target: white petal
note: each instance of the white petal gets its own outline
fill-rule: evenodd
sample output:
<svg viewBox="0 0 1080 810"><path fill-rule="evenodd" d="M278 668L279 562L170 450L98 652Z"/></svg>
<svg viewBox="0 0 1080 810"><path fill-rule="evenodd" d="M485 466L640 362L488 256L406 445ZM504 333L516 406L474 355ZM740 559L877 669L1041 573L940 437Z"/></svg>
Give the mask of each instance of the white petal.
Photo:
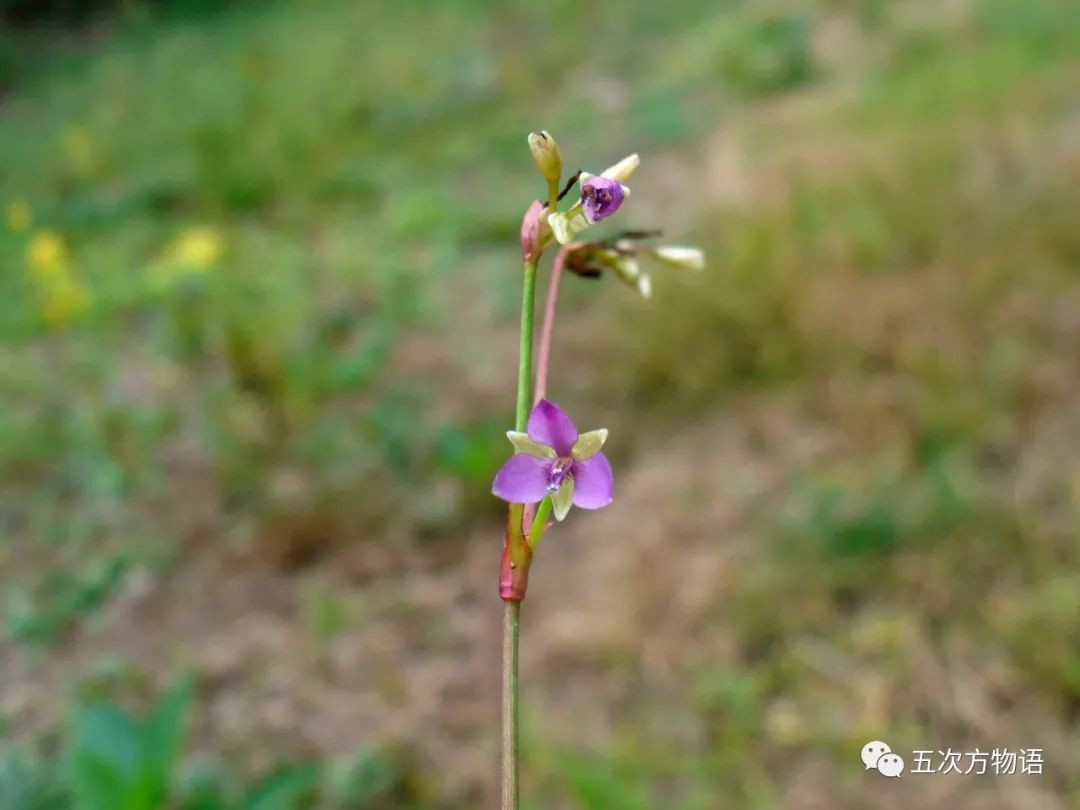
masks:
<svg viewBox="0 0 1080 810"><path fill-rule="evenodd" d="M548 223L557 241L563 245L567 244L573 239L573 235L570 231L569 222L565 214L560 212L556 212L548 215Z"/></svg>
<svg viewBox="0 0 1080 810"><path fill-rule="evenodd" d="M635 153L626 157L603 172L602 176L619 181L621 183L630 178L640 164L640 157Z"/></svg>
<svg viewBox="0 0 1080 810"><path fill-rule="evenodd" d="M641 273L639 264L637 260L634 256L621 254L613 254L609 259L611 267L619 279L628 284L635 287L639 286L639 280Z"/></svg>
<svg viewBox="0 0 1080 810"><path fill-rule="evenodd" d="M654 252L655 258L663 263L674 267L691 270L702 270L705 265L705 252L697 248L681 246L660 246Z"/></svg>
<svg viewBox="0 0 1080 810"><path fill-rule="evenodd" d="M548 215L548 223L557 241L564 245L572 241L576 234L588 227L589 223L582 207L578 206L565 213L557 212Z"/></svg>
<svg viewBox="0 0 1080 810"><path fill-rule="evenodd" d="M647 273L643 273L638 277L637 284L638 290L644 298L649 298L652 292L651 279Z"/></svg>

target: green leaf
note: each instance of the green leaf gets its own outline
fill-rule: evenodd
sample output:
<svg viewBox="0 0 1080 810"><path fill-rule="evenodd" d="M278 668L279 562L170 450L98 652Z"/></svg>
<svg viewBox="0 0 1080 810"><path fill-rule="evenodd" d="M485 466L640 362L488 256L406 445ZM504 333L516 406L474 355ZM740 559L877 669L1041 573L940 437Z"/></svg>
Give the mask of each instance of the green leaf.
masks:
<svg viewBox="0 0 1080 810"><path fill-rule="evenodd" d="M139 769L141 741L139 728L134 720L118 708L110 705L94 705L84 709L76 719L75 741L70 761L70 775L77 806L84 810L115 810L130 807Z"/></svg>
<svg viewBox="0 0 1080 810"><path fill-rule="evenodd" d="M185 679L161 699L158 705L146 719L142 732L142 755L139 774L140 792L145 798L147 808L156 808L164 802L167 796L173 772L180 755L186 730L186 719L192 696L191 680Z"/></svg>
<svg viewBox="0 0 1080 810"><path fill-rule="evenodd" d="M311 798L319 783L321 772L318 763L310 762L277 769L250 790L243 803L244 810L293 810L300 807L300 803Z"/></svg>

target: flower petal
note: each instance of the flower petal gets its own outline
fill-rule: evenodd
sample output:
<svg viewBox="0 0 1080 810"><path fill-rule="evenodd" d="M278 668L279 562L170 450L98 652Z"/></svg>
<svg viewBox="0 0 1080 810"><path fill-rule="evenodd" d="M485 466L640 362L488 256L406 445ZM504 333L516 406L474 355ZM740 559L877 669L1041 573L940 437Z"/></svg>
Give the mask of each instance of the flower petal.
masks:
<svg viewBox="0 0 1080 810"><path fill-rule="evenodd" d="M574 445L572 449L572 457L577 460L585 460L591 457L601 450L607 438L609 431L603 428L596 430L590 431L580 435L578 440Z"/></svg>
<svg viewBox="0 0 1080 810"><path fill-rule="evenodd" d="M615 180L601 176L581 181L582 202L584 206L586 217L590 222L594 223L613 215L619 208L625 198L627 189Z"/></svg>
<svg viewBox="0 0 1080 810"><path fill-rule="evenodd" d="M549 481L549 462L526 454L516 454L505 463L494 479L492 491L496 496L508 502L525 504L538 503L546 495Z"/></svg>
<svg viewBox="0 0 1080 810"><path fill-rule="evenodd" d="M579 436L578 431L569 417L563 410L553 403L544 398L533 408L528 421L528 435L534 442L552 447L559 457L565 458L569 456Z"/></svg>
<svg viewBox="0 0 1080 810"><path fill-rule="evenodd" d="M557 241L563 245L569 244L578 233L586 229L590 224L582 206L579 204L565 212L556 212L548 215L548 223Z"/></svg>
<svg viewBox="0 0 1080 810"><path fill-rule="evenodd" d="M603 453L598 453L589 459L574 461L572 471L575 482L573 497L574 505L584 509L598 509L610 504L613 499L613 473L609 462Z"/></svg>
<svg viewBox="0 0 1080 810"><path fill-rule="evenodd" d="M642 272L639 276L637 282L637 287L642 296L647 299L651 296L652 289L650 276L646 273Z"/></svg>
<svg viewBox="0 0 1080 810"><path fill-rule="evenodd" d="M556 454L553 448L536 442L529 438L527 433L515 431L507 431L507 437L514 447L516 453L521 453L526 454L540 458L555 458Z"/></svg>
<svg viewBox="0 0 1080 810"><path fill-rule="evenodd" d="M625 283L636 288L639 286L639 279L641 275L641 270L640 265L635 256L627 254L621 254L614 251L610 251L611 257L610 263L613 270L618 278Z"/></svg>
<svg viewBox="0 0 1080 810"><path fill-rule="evenodd" d="M573 503L573 498L575 486L574 479L568 476L563 482L559 489L552 495L552 502L554 515L558 521L562 521L566 517Z"/></svg>
<svg viewBox="0 0 1080 810"><path fill-rule="evenodd" d="M628 156L606 170L601 175L622 182L628 179L636 171L640 164L640 159L637 152Z"/></svg>
<svg viewBox="0 0 1080 810"><path fill-rule="evenodd" d="M705 265L705 252L697 248L681 246L659 246L653 252L654 257L659 261L670 266L682 269L695 270L702 270Z"/></svg>

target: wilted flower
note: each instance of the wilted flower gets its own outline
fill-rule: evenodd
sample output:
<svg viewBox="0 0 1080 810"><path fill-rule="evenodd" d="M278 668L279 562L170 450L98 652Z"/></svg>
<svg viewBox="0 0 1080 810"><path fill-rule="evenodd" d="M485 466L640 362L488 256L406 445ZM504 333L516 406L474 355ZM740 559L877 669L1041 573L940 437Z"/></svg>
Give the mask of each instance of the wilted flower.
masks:
<svg viewBox="0 0 1080 810"><path fill-rule="evenodd" d="M641 269L635 256L646 256L672 267L697 271L704 268L704 251L693 247L673 246L648 247L628 239L618 239L615 244L616 256L611 259L611 266L617 277L626 283L634 287L646 298L650 297L652 288L651 279L647 271Z"/></svg>
<svg viewBox="0 0 1080 810"><path fill-rule="evenodd" d="M645 251L650 255L662 263L676 268L692 270L704 270L705 262L704 251L698 248L682 246L661 246Z"/></svg>
<svg viewBox="0 0 1080 810"><path fill-rule="evenodd" d="M629 178L641 163L639 157L633 153L597 176L582 171L579 177L582 194L581 199L566 212L554 212L548 215L548 222L559 244L568 244L579 233L590 225L609 216L617 211L626 197L630 195L630 190L622 182Z"/></svg>
<svg viewBox="0 0 1080 810"><path fill-rule="evenodd" d="M577 243L567 248L566 268L578 275L591 278L599 277L605 270L609 270L622 281L638 290L642 296L648 298L652 292L651 276L642 267L638 257L652 258L663 264L681 269L700 270L704 268L705 259L704 252L697 248L681 246L667 246L653 247L642 244L640 240L656 235L660 232L638 231L629 231L611 240Z"/></svg>
<svg viewBox="0 0 1080 810"><path fill-rule="evenodd" d="M512 503L533 504L550 495L556 519L563 520L572 504L585 509L599 509L611 503L613 496L613 476L610 464L601 449L609 433L605 428L580 434L568 415L558 405L542 399L533 409L528 420L527 433L509 431L507 435L516 451L495 476L493 492L497 497Z"/></svg>
<svg viewBox="0 0 1080 810"><path fill-rule="evenodd" d="M652 292L651 279L648 273L642 270L636 256L631 253L625 253L618 251L608 251L611 255L610 266L617 277L625 283L637 289L644 299L650 297Z"/></svg>

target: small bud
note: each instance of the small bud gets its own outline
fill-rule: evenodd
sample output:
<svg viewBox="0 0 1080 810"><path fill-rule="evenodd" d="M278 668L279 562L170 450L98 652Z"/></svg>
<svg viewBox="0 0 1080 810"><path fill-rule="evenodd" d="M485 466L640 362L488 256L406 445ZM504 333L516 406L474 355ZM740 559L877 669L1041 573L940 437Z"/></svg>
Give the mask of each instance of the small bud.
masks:
<svg viewBox="0 0 1080 810"><path fill-rule="evenodd" d="M538 200L534 200L527 210L522 220L520 236L523 260L527 262L533 262L539 259L542 249L542 239L541 235L543 219L544 204Z"/></svg>
<svg viewBox="0 0 1080 810"><path fill-rule="evenodd" d="M548 182L557 184L561 177L563 163L560 149L554 138L546 130L538 133L530 133L528 137L528 143L538 169Z"/></svg>

